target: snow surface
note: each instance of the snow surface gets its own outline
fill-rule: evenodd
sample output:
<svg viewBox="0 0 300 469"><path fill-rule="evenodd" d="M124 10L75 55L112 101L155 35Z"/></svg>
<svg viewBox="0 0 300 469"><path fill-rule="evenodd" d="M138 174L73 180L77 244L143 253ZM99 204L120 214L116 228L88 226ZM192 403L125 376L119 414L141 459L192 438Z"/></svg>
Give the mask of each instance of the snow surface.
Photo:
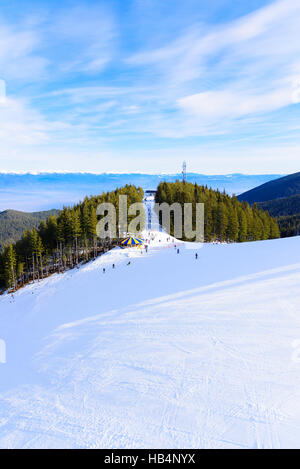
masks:
<svg viewBox="0 0 300 469"><path fill-rule="evenodd" d="M165 234L153 231L155 238L147 253L136 248L116 249L77 270L51 276L43 281L30 285L14 294L0 296L0 338L6 341L8 362L0 365L0 448L300 448L300 361L296 346L300 346L300 238L240 244L207 244L196 251L188 244L181 244L179 255Z"/></svg>

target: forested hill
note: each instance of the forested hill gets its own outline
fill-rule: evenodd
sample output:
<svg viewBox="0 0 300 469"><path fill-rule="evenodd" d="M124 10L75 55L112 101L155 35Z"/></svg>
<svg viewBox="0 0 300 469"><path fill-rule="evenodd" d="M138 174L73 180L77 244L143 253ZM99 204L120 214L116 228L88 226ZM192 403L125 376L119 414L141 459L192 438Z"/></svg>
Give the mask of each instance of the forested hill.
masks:
<svg viewBox="0 0 300 469"><path fill-rule="evenodd" d="M256 202L259 208L266 210L268 210L271 215L277 218L281 234L282 237L298 235L300 231L300 172L265 183L257 187L238 196L239 201L246 201L252 204Z"/></svg>
<svg viewBox="0 0 300 469"><path fill-rule="evenodd" d="M268 212L258 208L256 204L252 207L246 202L241 202L235 197L231 197L224 192L214 191L216 190L195 184L177 181L176 183L168 183L166 182L159 184L156 194L156 202L160 204L164 202L171 204L178 202L183 205L185 203L192 203L195 217L195 203L204 203L205 209L205 241L219 241L240 242L269 239L279 238L280 234L278 224L274 218L270 216ZM171 234L173 235L174 228L171 223Z"/></svg>
<svg viewBox="0 0 300 469"><path fill-rule="evenodd" d="M105 240L97 238L97 217L96 210L98 205L102 203L112 203L116 208L116 226L119 226L119 195L127 195L128 208L131 204L143 201L143 189L131 185L127 185L122 188L96 196L86 197L83 201L71 207L66 207L57 214L49 216L46 221L40 221L38 228L34 227L30 230L25 230L20 240L7 246L0 255L0 288L3 287L14 290L33 280L43 278L54 272L61 272L67 269L77 266L82 262L86 262L93 258L94 259L101 253L115 245L117 240ZM128 214L127 219L128 223L134 217Z"/></svg>
<svg viewBox="0 0 300 469"><path fill-rule="evenodd" d="M237 197L241 201L246 201L251 204L258 202L264 202L280 198L284 198L300 194L300 172L277 179L273 180L257 187L242 194Z"/></svg>
<svg viewBox="0 0 300 469"><path fill-rule="evenodd" d="M266 202L260 202L257 204L259 208L269 211L270 214L275 217L290 216L300 214L300 194L298 194L293 196L271 200Z"/></svg>
<svg viewBox="0 0 300 469"><path fill-rule="evenodd" d="M3 250L4 246L17 241L22 237L23 232L27 229L29 230L33 228L38 226L41 220L46 220L49 216L53 215L58 214L58 210L53 209L46 211L34 212L30 213L12 210L6 210L0 213L0 251Z"/></svg>

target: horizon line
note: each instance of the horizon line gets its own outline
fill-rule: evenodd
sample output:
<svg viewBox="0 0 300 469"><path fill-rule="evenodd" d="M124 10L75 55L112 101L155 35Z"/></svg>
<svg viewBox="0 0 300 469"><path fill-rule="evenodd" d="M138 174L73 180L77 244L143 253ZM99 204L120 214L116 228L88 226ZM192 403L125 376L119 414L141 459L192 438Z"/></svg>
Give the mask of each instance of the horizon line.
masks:
<svg viewBox="0 0 300 469"><path fill-rule="evenodd" d="M129 175L136 174L134 175L163 176L167 175L170 176L175 176L183 174L180 172L173 173L169 172L158 172L160 173L148 172L135 171L127 172L111 172L77 171L39 171L10 171L0 170L0 174L11 175L32 175L55 174L60 174L58 175L68 174L97 175ZM216 176L232 176L236 175L251 176L278 175L286 176L286 173L242 173L238 172L226 173L202 173L196 171L186 172L191 175Z"/></svg>

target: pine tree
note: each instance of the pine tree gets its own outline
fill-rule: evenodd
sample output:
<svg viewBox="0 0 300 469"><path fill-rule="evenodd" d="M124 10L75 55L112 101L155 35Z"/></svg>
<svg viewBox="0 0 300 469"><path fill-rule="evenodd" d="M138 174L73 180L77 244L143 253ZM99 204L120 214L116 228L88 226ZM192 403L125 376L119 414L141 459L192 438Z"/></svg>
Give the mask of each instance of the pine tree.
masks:
<svg viewBox="0 0 300 469"><path fill-rule="evenodd" d="M20 280L23 287L24 283L24 263L19 261L18 260L17 267L17 280Z"/></svg>
<svg viewBox="0 0 300 469"><path fill-rule="evenodd" d="M41 276L43 279L43 255L44 249L41 237L38 234L36 250L36 255L38 268L38 272L39 272L39 268L41 272Z"/></svg>
<svg viewBox="0 0 300 469"><path fill-rule="evenodd" d="M275 239L280 238L280 232L278 224L275 219L271 219L270 226L270 237L271 239Z"/></svg>
<svg viewBox="0 0 300 469"><path fill-rule="evenodd" d="M155 201L160 204L166 202L171 205L175 202L179 202L183 205L186 202L191 202L193 206L193 216L195 213L197 203L204 203L205 207L204 215L205 233L205 240L209 241L213 239L243 242L271 238L280 236L280 233L277 221L273 218L266 211L258 210L256 203L251 208L247 202L239 202L235 196L231 197L223 192L195 184L188 183L184 184L177 180L175 183L168 183L164 182L160 183L157 189ZM171 234L173 234L173 225L171 219Z"/></svg>
<svg viewBox="0 0 300 469"><path fill-rule="evenodd" d="M112 192L102 193L101 195L88 198L73 207L64 207L57 216L51 216L45 221L40 222L39 229L25 230L21 239L11 248L6 248L0 256L0 287L5 285L15 289L19 284L23 284L30 280L44 276L44 271L48 275L49 271L58 271L74 264L74 252L77 265L80 260L88 260L92 252L95 257L97 253L97 240L96 229L97 223L96 208L99 203L110 202L117 206L119 195L123 194L128 195L128 204L143 201L143 189L128 185Z"/></svg>
<svg viewBox="0 0 300 469"><path fill-rule="evenodd" d="M78 210L73 210L72 223L72 236L75 242L75 251L76 265L78 265L78 239L81 235L81 231L80 218Z"/></svg>
<svg viewBox="0 0 300 469"><path fill-rule="evenodd" d="M247 219L246 215L244 211L240 206L238 210L239 229L238 240L239 242L243 242L247 240L247 232L248 234L247 227Z"/></svg>
<svg viewBox="0 0 300 469"><path fill-rule="evenodd" d="M219 241L222 241L226 239L226 235L228 224L228 212L226 207L224 203L222 202L218 205L217 209L217 213L216 228L217 234Z"/></svg>
<svg viewBox="0 0 300 469"><path fill-rule="evenodd" d="M4 254L4 274L5 284L6 288L11 288L16 289L16 253L13 245L11 243L8 248L5 249Z"/></svg>
<svg viewBox="0 0 300 469"><path fill-rule="evenodd" d="M235 208L231 206L229 209L228 214L227 239L231 241L236 241L238 240L239 232L239 222L237 212Z"/></svg>

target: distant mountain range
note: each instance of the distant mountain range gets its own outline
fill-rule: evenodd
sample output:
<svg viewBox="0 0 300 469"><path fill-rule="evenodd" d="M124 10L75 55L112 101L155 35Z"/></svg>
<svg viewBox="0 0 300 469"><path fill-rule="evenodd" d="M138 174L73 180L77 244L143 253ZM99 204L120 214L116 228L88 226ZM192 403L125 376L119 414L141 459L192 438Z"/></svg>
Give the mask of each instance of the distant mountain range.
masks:
<svg viewBox="0 0 300 469"><path fill-rule="evenodd" d="M74 204L87 195L92 195L111 190L129 183L148 189L155 189L162 180L172 182L181 179L181 174L162 174L164 175L135 173L119 174L63 173L17 174L0 173L0 210L12 209L30 212L57 208L61 208L65 205ZM280 175L247 175L241 174L219 175L207 175L195 173L187 173L188 181L225 191L230 194L239 194L264 183L280 177Z"/></svg>
<svg viewBox="0 0 300 469"><path fill-rule="evenodd" d="M47 219L50 215L57 214L59 210L52 210L39 212L29 213L12 210L7 210L0 213L0 252L5 245L15 242L21 238L23 233L27 229L31 229L38 226L41 220Z"/></svg>
<svg viewBox="0 0 300 469"><path fill-rule="evenodd" d="M261 185L238 196L239 201L246 201L251 204L257 203L258 207L268 211L273 216L277 216L282 236L289 236L298 235L300 232L300 172L298 172L293 174L270 181Z"/></svg>
<svg viewBox="0 0 300 469"><path fill-rule="evenodd" d="M293 174L276 179L265 183L240 195L238 200L244 200L251 204L255 202L265 202L271 200L282 198L285 198L299 194L300 194L300 172L298 172Z"/></svg>
<svg viewBox="0 0 300 469"><path fill-rule="evenodd" d="M123 174L58 173L24 174L8 174L0 173L0 209L4 210L0 214L0 251L6 243L18 241L26 228L30 229L39 224L41 220L55 213L65 205L76 203L87 195L99 194L103 191L108 191L129 183L148 189L155 189L161 180L172 182L181 179L181 174L174 174L154 175L133 173ZM225 191L230 194L237 194L240 201L247 201L251 204L257 202L259 207L269 211L271 215L278 218L282 236L288 236L296 234L300 231L300 172L287 176L281 177L277 175L246 175L242 174L220 175L206 175L194 173L187 173L188 181ZM17 208L24 210L35 210L31 213L16 210L5 210L6 208Z"/></svg>

